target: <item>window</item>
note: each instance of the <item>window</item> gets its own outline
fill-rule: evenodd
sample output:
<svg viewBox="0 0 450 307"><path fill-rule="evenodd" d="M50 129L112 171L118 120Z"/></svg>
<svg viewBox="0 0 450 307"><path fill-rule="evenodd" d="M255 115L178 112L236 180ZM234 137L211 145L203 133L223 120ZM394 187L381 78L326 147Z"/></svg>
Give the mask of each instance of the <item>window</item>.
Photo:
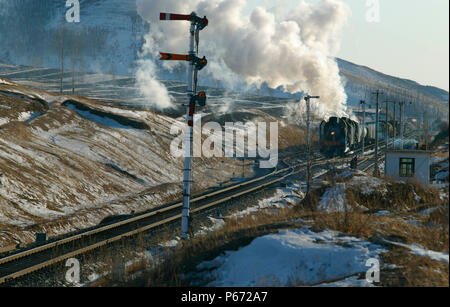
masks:
<svg viewBox="0 0 450 307"><path fill-rule="evenodd" d="M415 159L411 158L400 158L400 169L399 173L400 177L413 177L414 175L415 163Z"/></svg>

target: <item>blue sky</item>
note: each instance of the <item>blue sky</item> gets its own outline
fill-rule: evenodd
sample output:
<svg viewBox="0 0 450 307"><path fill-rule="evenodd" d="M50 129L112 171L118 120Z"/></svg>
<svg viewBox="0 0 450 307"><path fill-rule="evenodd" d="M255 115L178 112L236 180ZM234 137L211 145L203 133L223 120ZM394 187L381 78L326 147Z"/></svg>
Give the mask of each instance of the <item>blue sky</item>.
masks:
<svg viewBox="0 0 450 307"><path fill-rule="evenodd" d="M410 79L425 85L433 85L449 91L449 0L379 0L380 8L380 23L369 23L366 19L366 13L370 8L366 6L366 0L341 0L348 4L352 11L352 15L343 33L341 49L337 56L346 60L369 67L387 74ZM295 6L298 0L247 0L249 9L257 5L269 8L277 4L284 3L287 8ZM313 2L319 0L307 0Z"/></svg>

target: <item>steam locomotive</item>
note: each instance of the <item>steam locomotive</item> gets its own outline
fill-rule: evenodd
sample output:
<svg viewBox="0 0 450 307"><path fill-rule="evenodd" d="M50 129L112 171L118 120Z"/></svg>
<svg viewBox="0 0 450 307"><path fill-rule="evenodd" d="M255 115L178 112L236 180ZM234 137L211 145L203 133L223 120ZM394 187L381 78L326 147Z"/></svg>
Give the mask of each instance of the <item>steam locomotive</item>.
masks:
<svg viewBox="0 0 450 307"><path fill-rule="evenodd" d="M348 152L361 147L364 138L365 145L375 144L375 140L376 122L366 122L364 130L361 124L345 117L340 118L336 117L330 117L328 121L322 121L319 128L320 142L320 149L321 153L328 157L343 156ZM387 124L388 134L390 138L394 137L394 130L395 132L395 136L399 136L400 126L397 121L388 121L387 123L384 121L380 121L378 134L379 141L383 141L385 137L386 126Z"/></svg>

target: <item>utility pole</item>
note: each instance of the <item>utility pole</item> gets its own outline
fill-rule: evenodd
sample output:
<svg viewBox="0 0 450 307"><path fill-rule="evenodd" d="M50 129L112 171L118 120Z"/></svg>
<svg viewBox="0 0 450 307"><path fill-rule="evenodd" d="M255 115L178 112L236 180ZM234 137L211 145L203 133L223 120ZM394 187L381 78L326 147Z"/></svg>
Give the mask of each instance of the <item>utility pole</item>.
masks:
<svg viewBox="0 0 450 307"><path fill-rule="evenodd" d="M202 18L198 17L194 11L190 15L186 15L166 13L160 13L160 20L180 20L191 21L190 30L189 55L184 55L165 53L161 53L161 60L183 60L189 62L187 77L187 100L185 145L185 149L183 187L183 199L181 231L181 238L186 240L189 236L188 234L189 226L190 195L191 185L191 154L193 119L196 103L200 106L204 106L206 102L206 93L200 92L197 96L197 73L207 65L207 61L205 57L201 59L197 57L198 53L199 31L203 30L208 24L208 20L206 17Z"/></svg>
<svg viewBox="0 0 450 307"><path fill-rule="evenodd" d="M318 99L321 97L319 96L310 96L309 94L304 98L306 102L307 112L307 123L306 121L307 129L306 135L307 141L307 196L311 195L310 194L311 184L311 162L310 151L311 147L310 142L310 100L313 99Z"/></svg>
<svg viewBox="0 0 450 307"><path fill-rule="evenodd" d="M78 61L78 65L80 61L79 56L80 58L79 43L78 45L79 36L78 31L75 31L72 37L73 41L72 46L72 92L73 96L75 93L75 81L76 75L75 68Z"/></svg>
<svg viewBox="0 0 450 307"><path fill-rule="evenodd" d="M389 102L388 100L385 101L386 105L385 112L386 112L385 121L385 146L386 152L388 148L389 134L388 127L389 129L388 120Z"/></svg>
<svg viewBox="0 0 450 307"><path fill-rule="evenodd" d="M393 101L393 123L394 121L393 128L393 147L395 150L395 145L397 129L396 128L397 123L396 112L396 103L397 102Z"/></svg>
<svg viewBox="0 0 450 307"><path fill-rule="evenodd" d="M72 65L72 95L76 94L75 93L75 62L76 60L74 55L73 54ZM72 46L73 49L72 52L76 53L75 46Z"/></svg>
<svg viewBox="0 0 450 307"><path fill-rule="evenodd" d="M399 149L403 149L404 148L403 137L403 113L404 101L400 101L402 102L399 102L400 108L400 132L401 148Z"/></svg>
<svg viewBox="0 0 450 307"><path fill-rule="evenodd" d="M428 117L427 115L427 111L425 108L424 115L425 132L425 149L427 152L428 148L429 131Z"/></svg>
<svg viewBox="0 0 450 307"><path fill-rule="evenodd" d="M65 36L64 29L64 22L63 25L61 28L61 68L60 85L60 92L62 95L63 91L63 85L64 67L64 34Z"/></svg>
<svg viewBox="0 0 450 307"><path fill-rule="evenodd" d="M374 172L374 176L377 177L379 176L378 161L378 155L379 137L378 133L379 129L379 106L380 90L378 90L373 94L376 94L376 117L375 136L375 155Z"/></svg>
<svg viewBox="0 0 450 307"><path fill-rule="evenodd" d="M363 105L363 116L362 131L363 129L362 138L362 152L361 156L364 156L365 154L365 147L366 129L365 121L366 111L366 104L365 100L360 100L360 104Z"/></svg>

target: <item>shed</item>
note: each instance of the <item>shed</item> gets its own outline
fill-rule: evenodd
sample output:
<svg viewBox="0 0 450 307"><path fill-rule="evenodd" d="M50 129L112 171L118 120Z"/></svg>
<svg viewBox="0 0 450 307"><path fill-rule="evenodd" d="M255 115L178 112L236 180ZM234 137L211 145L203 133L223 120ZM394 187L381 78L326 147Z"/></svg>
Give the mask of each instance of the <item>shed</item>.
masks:
<svg viewBox="0 0 450 307"><path fill-rule="evenodd" d="M416 150L393 150L386 152L385 172L386 176L390 177L396 180L405 181L420 181L424 187L428 186L430 183L430 159L431 153L430 151Z"/></svg>

